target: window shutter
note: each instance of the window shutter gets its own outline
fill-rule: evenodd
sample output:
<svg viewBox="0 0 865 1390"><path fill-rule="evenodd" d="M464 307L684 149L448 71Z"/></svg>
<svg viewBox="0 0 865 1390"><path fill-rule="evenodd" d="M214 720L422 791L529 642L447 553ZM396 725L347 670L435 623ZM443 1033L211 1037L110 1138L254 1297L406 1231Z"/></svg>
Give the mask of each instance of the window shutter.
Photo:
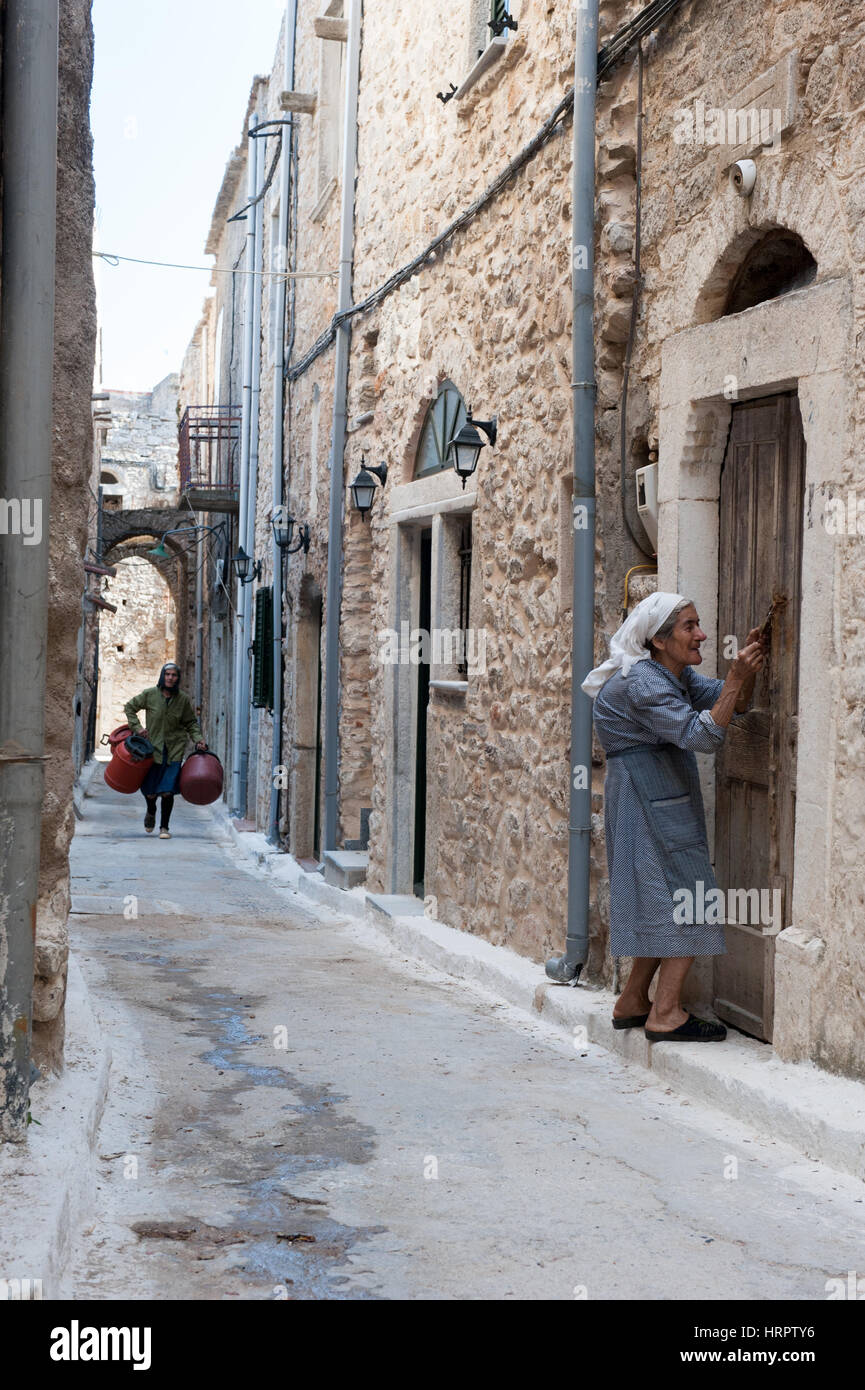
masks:
<svg viewBox="0 0 865 1390"><path fill-rule="evenodd" d="M253 647L253 707L272 709L274 676L273 665L273 587L262 587L257 590L255 597L255 617Z"/></svg>
<svg viewBox="0 0 865 1390"><path fill-rule="evenodd" d="M509 0L491 0L491 24L498 26L509 13Z"/></svg>

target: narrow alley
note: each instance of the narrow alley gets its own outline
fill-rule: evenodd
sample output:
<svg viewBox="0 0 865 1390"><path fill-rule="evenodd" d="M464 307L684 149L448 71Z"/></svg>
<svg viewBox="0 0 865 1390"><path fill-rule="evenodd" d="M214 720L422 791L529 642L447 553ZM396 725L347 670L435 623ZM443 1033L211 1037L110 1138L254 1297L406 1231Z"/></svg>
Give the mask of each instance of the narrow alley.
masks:
<svg viewBox="0 0 865 1390"><path fill-rule="evenodd" d="M273 885L244 862L211 812L183 805L168 843L143 834L140 798L119 798L96 771L74 839L74 945L113 1054L108 1104L97 1143L97 1220L77 1235L74 1297L88 1299L822 1299L826 1281L861 1263L862 1185L655 1085L598 1048L575 1050L551 1030L431 969L401 959L383 938Z"/></svg>

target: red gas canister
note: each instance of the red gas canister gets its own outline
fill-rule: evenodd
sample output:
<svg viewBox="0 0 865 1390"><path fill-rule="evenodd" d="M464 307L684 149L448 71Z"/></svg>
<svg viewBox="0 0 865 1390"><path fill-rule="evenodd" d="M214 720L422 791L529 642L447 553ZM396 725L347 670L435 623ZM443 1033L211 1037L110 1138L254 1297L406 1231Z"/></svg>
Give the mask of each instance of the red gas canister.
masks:
<svg viewBox="0 0 865 1390"><path fill-rule="evenodd" d="M108 735L107 739L112 751L111 760L105 769L104 778L107 785L113 789L125 794L130 794L139 790L153 762L153 757L135 760L125 746L125 740L132 734L129 726L121 726Z"/></svg>
<svg viewBox="0 0 865 1390"><path fill-rule="evenodd" d="M208 751L201 753L193 753L184 763L180 773L179 790L182 797L192 804L202 806L212 804L221 796L223 788L223 769L220 761L214 753Z"/></svg>

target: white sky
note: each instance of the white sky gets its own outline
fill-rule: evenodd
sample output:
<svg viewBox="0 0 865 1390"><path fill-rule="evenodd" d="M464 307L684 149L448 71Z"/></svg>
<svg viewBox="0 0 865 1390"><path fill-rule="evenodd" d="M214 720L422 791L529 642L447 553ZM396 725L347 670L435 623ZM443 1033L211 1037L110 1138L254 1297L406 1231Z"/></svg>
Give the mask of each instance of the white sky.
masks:
<svg viewBox="0 0 865 1390"><path fill-rule="evenodd" d="M271 71L285 6L282 0L136 0L94 0L95 70L91 115L95 146L97 246L102 251L147 259L209 265L203 249L226 162L239 141L253 76ZM179 367L209 287L210 274L122 264L117 269L96 261L103 342L103 382L108 388L146 391Z"/></svg>

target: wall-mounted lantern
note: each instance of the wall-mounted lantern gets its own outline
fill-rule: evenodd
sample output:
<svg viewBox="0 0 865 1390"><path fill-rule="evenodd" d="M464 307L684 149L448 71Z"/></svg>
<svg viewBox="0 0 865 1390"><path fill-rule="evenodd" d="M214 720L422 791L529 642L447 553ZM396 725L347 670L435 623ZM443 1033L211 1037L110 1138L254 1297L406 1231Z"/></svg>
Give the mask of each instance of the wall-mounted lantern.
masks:
<svg viewBox="0 0 865 1390"><path fill-rule="evenodd" d="M240 583L244 585L261 580L262 564L260 560L253 564L250 557L241 546L233 558L233 566L235 574Z"/></svg>
<svg viewBox="0 0 865 1390"><path fill-rule="evenodd" d="M387 477L387 466L384 462L378 466L365 467L365 457L362 455L360 472L350 486L354 506L360 513L363 519L371 509L376 489L376 476L380 481L381 487L385 484Z"/></svg>
<svg viewBox="0 0 865 1390"><path fill-rule="evenodd" d="M447 456L460 479L464 490L466 482L475 472L481 450L486 444L495 445L497 434L497 417L493 417L491 421L474 420L469 407L466 419L458 433L450 440L447 450ZM479 430L483 430L487 436L487 440L482 439Z"/></svg>
<svg viewBox="0 0 865 1390"><path fill-rule="evenodd" d="M296 521L285 505L280 505L274 511L271 522L275 542L283 554L291 555L301 550L307 554L310 546L310 530L309 525L305 523L299 526L297 537L294 536Z"/></svg>

